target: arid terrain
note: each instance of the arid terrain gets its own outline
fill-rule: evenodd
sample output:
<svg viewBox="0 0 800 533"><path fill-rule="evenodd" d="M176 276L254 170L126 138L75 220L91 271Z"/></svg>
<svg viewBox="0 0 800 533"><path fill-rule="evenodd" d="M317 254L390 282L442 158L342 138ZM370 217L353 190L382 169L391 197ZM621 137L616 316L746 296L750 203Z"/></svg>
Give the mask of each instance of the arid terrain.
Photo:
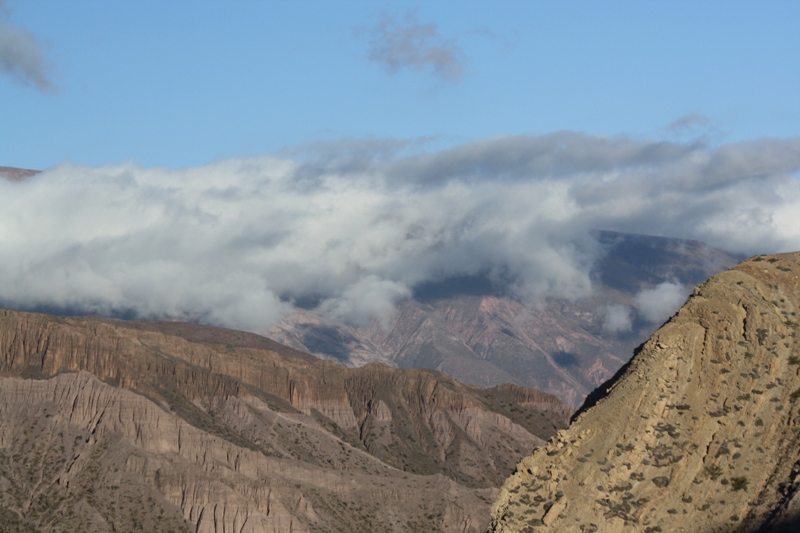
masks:
<svg viewBox="0 0 800 533"><path fill-rule="evenodd" d="M506 481L493 507L491 532L646 532L726 533L797 531L800 526L800 348L797 315L800 305L800 253L752 258L700 286L679 313L653 335L618 376L593 393L570 427L519 464L516 474Z"/></svg>
<svg viewBox="0 0 800 533"><path fill-rule="evenodd" d="M399 370L375 363L355 370L277 346L273 341L250 334L188 324L128 322L92 317L74 319L2 310L0 322L0 531L13 532L194 531L198 532L375 531L483 531L498 485L511 473L517 461L565 425L571 410L551 395L516 386L476 389L431 370Z"/></svg>

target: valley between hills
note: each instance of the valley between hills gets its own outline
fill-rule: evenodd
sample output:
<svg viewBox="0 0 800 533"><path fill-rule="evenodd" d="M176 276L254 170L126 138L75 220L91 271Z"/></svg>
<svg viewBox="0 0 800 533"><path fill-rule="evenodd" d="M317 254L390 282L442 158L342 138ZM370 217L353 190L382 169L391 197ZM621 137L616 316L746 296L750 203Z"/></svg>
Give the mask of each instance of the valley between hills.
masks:
<svg viewBox="0 0 800 533"><path fill-rule="evenodd" d="M285 532L290 531L440 531L508 533L563 532L796 532L800 510L800 357L797 334L800 303L800 253L752 258L698 286L684 307L646 342L609 382L594 391L576 414L553 395L514 385L477 389L430 369L405 370L374 363L356 369L317 359L253 334L172 322L131 322L100 317L67 318L8 310L0 311L0 523L2 532L105 531Z"/></svg>
<svg viewBox="0 0 800 533"><path fill-rule="evenodd" d="M297 308L270 330L269 336L282 343L323 358L357 366L370 362L382 362L402 368L428 368L441 371L465 383L486 387L507 383L535 388L555 395L576 409L589 392L612 376L629 358L631 353L676 309L693 287L719 272L734 265L741 259L697 241L596 230L594 236L599 252L592 274L594 290L591 296L572 300L555 298L527 306L508 294L504 285L485 276L467 276L426 283L416 288L413 298L400 302L397 310L388 320L356 325L328 320L313 309ZM664 285L685 290L665 316L649 317L637 305L637 295ZM630 326L623 331L609 330L605 324L609 308L626 309L630 314Z"/></svg>

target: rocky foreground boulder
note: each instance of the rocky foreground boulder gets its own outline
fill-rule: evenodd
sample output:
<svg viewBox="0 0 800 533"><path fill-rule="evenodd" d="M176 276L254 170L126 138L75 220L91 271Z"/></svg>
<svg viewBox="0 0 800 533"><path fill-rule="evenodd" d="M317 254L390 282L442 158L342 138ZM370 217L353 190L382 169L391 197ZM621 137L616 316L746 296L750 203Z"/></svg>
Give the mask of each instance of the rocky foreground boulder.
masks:
<svg viewBox="0 0 800 533"><path fill-rule="evenodd" d="M800 347L798 337L800 298L800 253L752 258L698 287L682 309L647 341L617 376L590 396L569 427L518 464L516 473L505 482L492 509L491 533L685 532L689 533L779 531L800 531Z"/></svg>

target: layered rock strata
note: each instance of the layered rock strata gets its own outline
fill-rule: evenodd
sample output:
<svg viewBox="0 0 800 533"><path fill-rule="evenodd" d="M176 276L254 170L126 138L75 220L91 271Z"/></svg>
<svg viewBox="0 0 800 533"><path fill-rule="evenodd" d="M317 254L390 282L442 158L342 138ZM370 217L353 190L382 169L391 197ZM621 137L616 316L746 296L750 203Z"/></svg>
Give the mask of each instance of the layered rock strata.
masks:
<svg viewBox="0 0 800 533"><path fill-rule="evenodd" d="M272 350L202 341L206 338L234 340L230 334L184 327L167 336L154 327L97 319L70 319L4 310L0 314L0 521L10 531L169 531L224 532L401 531L438 529L457 532L482 531L496 487L512 470L515 462L566 424L570 410L552 396L522 388L474 389L433 371L400 371L378 364L352 370L331 362L281 355ZM253 345L258 340L244 336L239 344Z"/></svg>

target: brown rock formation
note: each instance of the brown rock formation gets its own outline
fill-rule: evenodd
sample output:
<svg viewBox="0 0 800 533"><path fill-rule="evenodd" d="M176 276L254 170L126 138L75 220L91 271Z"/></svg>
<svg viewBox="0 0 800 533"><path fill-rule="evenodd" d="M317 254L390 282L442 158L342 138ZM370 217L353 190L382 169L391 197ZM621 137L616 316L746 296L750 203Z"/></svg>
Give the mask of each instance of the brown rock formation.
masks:
<svg viewBox="0 0 800 533"><path fill-rule="evenodd" d="M519 458L565 425L569 410L552 396L523 388L484 390L467 387L433 370L402 371L375 364L354 370L329 362L262 349L256 336L180 325L131 323L92 318L70 319L4 310L0 312L0 521L13 531L196 531L220 533L230 531L404 531L438 529L457 532L481 531L497 486Z"/></svg>
<svg viewBox="0 0 800 533"><path fill-rule="evenodd" d="M516 473L506 481L492 509L492 533L526 532L717 532L798 531L800 504L800 351L797 328L800 305L800 253L751 258L699 287L678 314L653 335L616 379L593 394L572 425L519 464Z"/></svg>

